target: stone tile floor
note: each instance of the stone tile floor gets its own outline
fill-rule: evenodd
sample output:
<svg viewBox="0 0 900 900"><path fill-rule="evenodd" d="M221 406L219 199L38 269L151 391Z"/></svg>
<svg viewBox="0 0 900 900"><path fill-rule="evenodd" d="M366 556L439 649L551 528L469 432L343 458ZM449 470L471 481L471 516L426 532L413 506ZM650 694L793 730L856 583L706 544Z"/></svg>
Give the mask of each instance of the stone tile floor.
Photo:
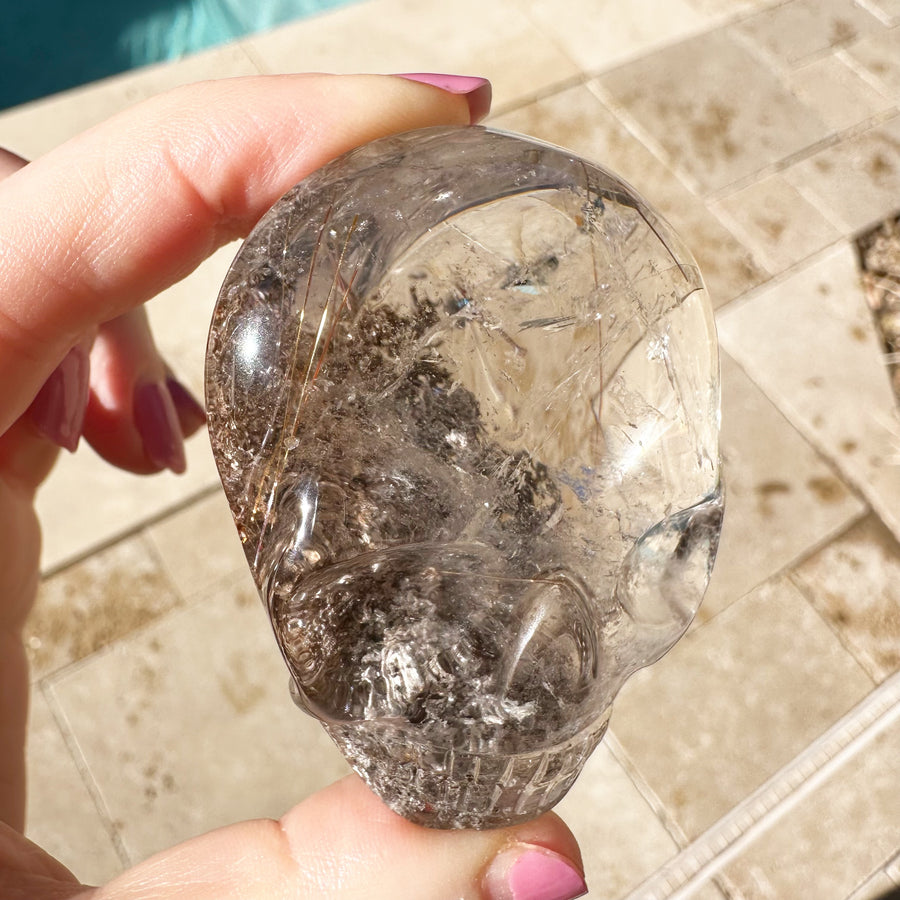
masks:
<svg viewBox="0 0 900 900"><path fill-rule="evenodd" d="M633 677L616 703L610 735L560 809L581 839L594 898L667 898L701 862L710 863L678 897L870 900L900 882L900 424L850 245L855 232L900 209L900 4L895 0L505 0L428 5L414 0L370 0L189 59L140 71L0 114L0 143L32 157L145 95L199 78L289 70L454 71L491 76L496 89L493 125L542 137L594 158L623 175L671 220L700 261L717 308L723 359L723 454L730 507L710 593L691 632L660 664ZM190 475L142 480L109 470L84 449L64 460L39 499L46 530L45 580L27 635L33 666L29 831L88 881L100 881L171 842L238 818L276 814L346 769L315 724L292 709L280 661L249 579L204 436L190 446ZM232 248L228 248L150 306L159 340L180 375L199 391L208 316Z"/></svg>

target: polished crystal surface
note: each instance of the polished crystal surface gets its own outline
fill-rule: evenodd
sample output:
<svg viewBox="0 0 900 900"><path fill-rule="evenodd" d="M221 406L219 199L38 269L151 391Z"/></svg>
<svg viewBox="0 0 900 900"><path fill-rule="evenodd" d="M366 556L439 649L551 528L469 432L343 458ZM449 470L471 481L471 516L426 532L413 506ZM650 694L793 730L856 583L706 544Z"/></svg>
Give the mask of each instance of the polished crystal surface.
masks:
<svg viewBox="0 0 900 900"><path fill-rule="evenodd" d="M357 149L310 176L276 204L245 242L222 287L213 318L207 360L207 397L214 453L241 538L288 668L295 701L321 721L352 765L395 810L416 821L438 827L491 827L534 817L562 798L605 731L614 695L631 672L658 659L687 628L706 588L721 525L718 443L718 369L712 312L696 264L669 227L618 177L557 147L483 128L438 128L387 138Z"/></svg>

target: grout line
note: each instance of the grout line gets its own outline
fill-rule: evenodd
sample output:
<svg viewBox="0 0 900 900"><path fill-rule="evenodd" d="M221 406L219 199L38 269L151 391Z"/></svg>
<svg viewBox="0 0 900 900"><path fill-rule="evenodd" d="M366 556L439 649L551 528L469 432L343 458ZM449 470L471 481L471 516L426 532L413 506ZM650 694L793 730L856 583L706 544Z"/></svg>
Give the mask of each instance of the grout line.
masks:
<svg viewBox="0 0 900 900"><path fill-rule="evenodd" d="M586 80L584 73L579 72L560 80L549 83L535 90L529 94L518 97L492 108L489 117L483 124L491 128L493 119L519 110L532 104L547 100L562 92L584 85Z"/></svg>
<svg viewBox="0 0 900 900"><path fill-rule="evenodd" d="M205 485L190 494L179 499L152 516L130 525L113 536L94 544L54 565L41 569L40 576L43 581L85 561L91 557L141 533L145 529L153 526L172 516L184 511L195 503L199 502L211 496L222 489L219 483Z"/></svg>
<svg viewBox="0 0 900 900"><path fill-rule="evenodd" d="M689 843L688 837L665 805L634 764L621 744L616 737L613 731L609 730L603 740L613 757L625 771L626 775L644 800L661 823L678 848L684 849Z"/></svg>
<svg viewBox="0 0 900 900"><path fill-rule="evenodd" d="M528 0L519 0L520 12L532 31L536 33L540 39L549 44L580 73L579 79L584 80L584 73L582 67L576 59L570 55L564 41L560 38L555 29L548 29L544 24L540 22L534 14L534 4Z"/></svg>
<svg viewBox="0 0 900 900"><path fill-rule="evenodd" d="M685 900L738 855L761 834L770 829L833 775L851 758L862 751L885 730L900 719L900 671L884 682L808 747L677 855L661 867L624 900Z"/></svg>
<svg viewBox="0 0 900 900"><path fill-rule="evenodd" d="M893 24L891 16L883 11L876 3L871 0L854 0L855 4L863 9L876 19L887 28L891 28Z"/></svg>
<svg viewBox="0 0 900 900"><path fill-rule="evenodd" d="M642 127L641 123L602 86L599 78L592 78L587 84L588 88L601 103L622 125L628 132L654 156L658 159L680 184L692 195L702 202L706 199L698 183L686 173L681 171L677 163L656 139Z"/></svg>
<svg viewBox="0 0 900 900"><path fill-rule="evenodd" d="M898 116L898 107L895 105L887 109L874 113L863 120L845 128L833 131L824 137L794 152L728 184L709 192L704 198L709 202L714 202L725 198L771 175L782 173L797 164L808 160L820 152L862 136L867 132L883 125Z"/></svg>
<svg viewBox="0 0 900 900"><path fill-rule="evenodd" d="M884 867L885 874L900 887L900 852L893 857L893 858L888 861Z"/></svg>
<svg viewBox="0 0 900 900"><path fill-rule="evenodd" d="M257 72L257 74L264 75L269 73L265 67L250 39L249 41L247 35L233 42L233 46L238 48Z"/></svg>
<svg viewBox="0 0 900 900"><path fill-rule="evenodd" d="M895 94L886 83L860 62L849 52L849 47L836 51L835 56L858 77L872 88L886 100L896 100Z"/></svg>
<svg viewBox="0 0 900 900"><path fill-rule="evenodd" d="M812 605L810 599L793 577L795 570L813 556L844 536L854 527L871 515L878 516L865 500L859 496L855 486L846 481L830 460L824 457L818 449L809 445L821 457L832 473L850 493L857 497L863 504L862 509L847 518L832 530L804 548L782 566L769 574L726 603L702 622L696 622L695 630L701 630L724 614L739 602L765 585L780 580L788 580L801 594L804 600ZM808 444L807 438L790 422L790 427ZM865 668L861 667L866 676L872 681L872 677ZM859 666L859 661L851 651L854 660Z"/></svg>
<svg viewBox="0 0 900 900"><path fill-rule="evenodd" d="M829 618L821 607L814 601L814 592L808 583L796 572L794 566L794 571L788 572L787 577L790 582L801 595L819 619L838 641L842 647L852 658L868 679L876 686L879 682L877 661L867 654L862 648L854 646L849 640L849 635L834 621ZM884 523L879 520L884 528Z"/></svg>
<svg viewBox="0 0 900 900"><path fill-rule="evenodd" d="M133 863L115 824L74 734L69 726L67 717L55 692L47 679L43 679L37 686L45 700L66 747L72 759L117 855L124 869L130 867Z"/></svg>

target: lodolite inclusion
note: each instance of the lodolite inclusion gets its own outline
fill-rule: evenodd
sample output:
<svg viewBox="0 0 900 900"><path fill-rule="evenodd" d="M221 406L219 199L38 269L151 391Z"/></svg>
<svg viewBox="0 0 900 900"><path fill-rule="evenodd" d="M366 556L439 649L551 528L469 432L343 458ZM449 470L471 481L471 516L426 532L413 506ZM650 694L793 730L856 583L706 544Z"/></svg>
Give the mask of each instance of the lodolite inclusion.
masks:
<svg viewBox="0 0 900 900"><path fill-rule="evenodd" d="M227 276L214 311L207 356L207 398L214 454L251 569L270 617L298 705L320 719L350 763L391 807L414 821L437 827L493 827L534 817L562 798L605 731L613 698L628 675L658 659L688 627L708 582L721 524L718 442L718 368L712 312L696 264L669 227L620 179L595 164L531 139L476 127L429 129L381 139L341 157L301 182L269 211L243 245Z"/></svg>

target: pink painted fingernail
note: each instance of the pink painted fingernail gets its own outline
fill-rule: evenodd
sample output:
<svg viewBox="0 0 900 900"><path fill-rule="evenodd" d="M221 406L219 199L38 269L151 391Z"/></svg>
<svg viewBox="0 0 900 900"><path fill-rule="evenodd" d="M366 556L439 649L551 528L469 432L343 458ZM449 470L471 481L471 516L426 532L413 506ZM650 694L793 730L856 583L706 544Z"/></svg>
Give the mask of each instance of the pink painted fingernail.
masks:
<svg viewBox="0 0 900 900"><path fill-rule="evenodd" d="M188 389L174 377L169 376L166 381L166 387L173 401L182 433L185 436L191 435L206 423L207 419L204 408Z"/></svg>
<svg viewBox="0 0 900 900"><path fill-rule="evenodd" d="M135 426L142 439L145 451L150 461L156 466L169 469L177 474L183 473L186 469L186 462L183 439L174 402L166 387L160 383L142 383L135 388L133 403L133 411Z"/></svg>
<svg viewBox="0 0 900 900"><path fill-rule="evenodd" d="M573 863L555 852L537 846L523 846L504 851L492 863L485 878L485 886L490 900L573 900L586 894L587 887L583 877Z"/></svg>
<svg viewBox="0 0 900 900"><path fill-rule="evenodd" d="M72 452L76 450L81 436L89 393L89 381L90 367L88 345L78 344L70 350L62 361L51 374L29 407L29 415L36 428L46 437L58 445Z"/></svg>
<svg viewBox="0 0 900 900"><path fill-rule="evenodd" d="M465 95L469 106L470 118L470 124L475 124L480 121L488 114L491 105L492 91L491 83L487 79L480 77L430 73L403 73L395 76L398 77L431 85L451 93Z"/></svg>

